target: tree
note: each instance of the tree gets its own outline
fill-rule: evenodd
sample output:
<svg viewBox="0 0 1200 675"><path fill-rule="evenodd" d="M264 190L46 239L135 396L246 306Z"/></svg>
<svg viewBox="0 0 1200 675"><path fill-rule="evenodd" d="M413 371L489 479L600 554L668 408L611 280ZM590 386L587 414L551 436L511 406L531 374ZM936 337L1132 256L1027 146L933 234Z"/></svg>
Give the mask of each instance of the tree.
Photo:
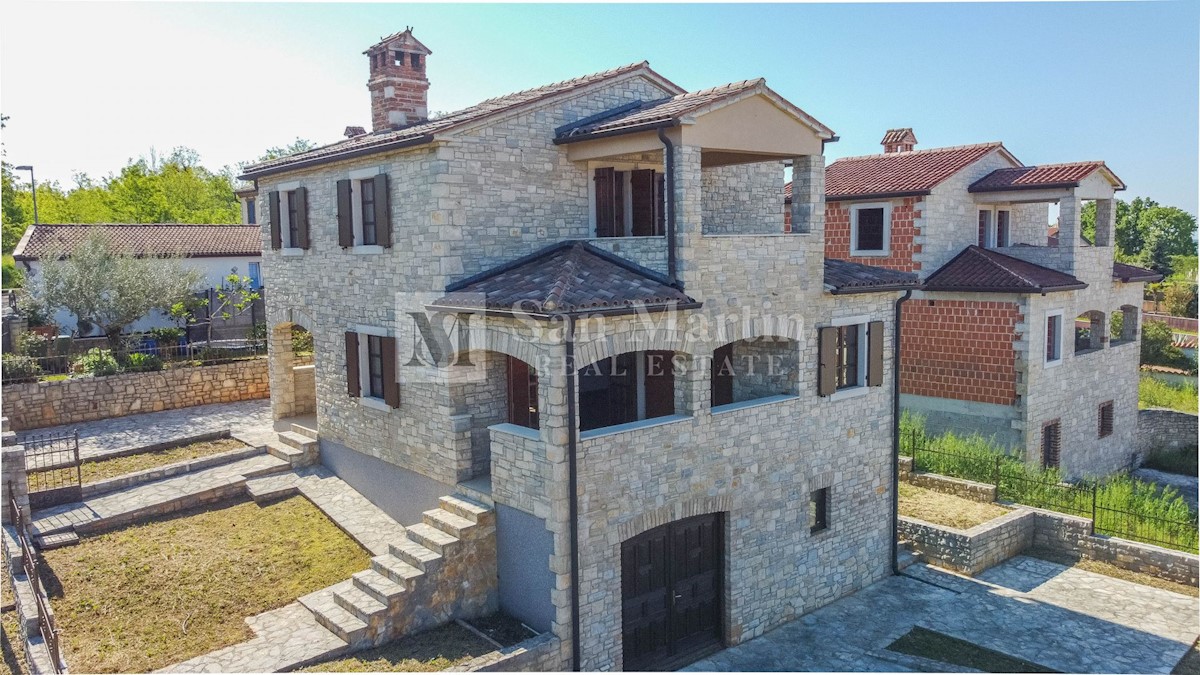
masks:
<svg viewBox="0 0 1200 675"><path fill-rule="evenodd" d="M253 303L261 297L258 292L254 289L252 281L249 277L237 275L236 268L223 279L221 285L216 291L216 297L217 303L210 313L207 331L207 341L210 345L212 341L213 319L217 316L226 321L241 314L250 309Z"/></svg>
<svg viewBox="0 0 1200 675"><path fill-rule="evenodd" d="M294 141L286 146L275 146L267 149L254 163L262 162L310 150L316 148L317 144L309 140L297 137Z"/></svg>
<svg viewBox="0 0 1200 675"><path fill-rule="evenodd" d="M1137 222L1137 229L1142 240L1140 259L1155 270L1166 275L1171 275L1173 258L1177 256L1195 255L1196 246L1192 239L1198 225L1195 216L1175 207L1154 206L1141 212Z"/></svg>
<svg viewBox="0 0 1200 675"><path fill-rule="evenodd" d="M41 272L28 281L31 300L45 310L66 309L78 317L80 332L91 325L98 326L105 334L114 353L122 352L121 333L130 325L153 310L168 311L172 305L195 292L204 276L199 271L184 265L181 256L137 256L114 251L104 233L96 228L86 238L70 251L60 251L43 258Z"/></svg>
<svg viewBox="0 0 1200 675"><path fill-rule="evenodd" d="M1141 353L1141 363L1178 368L1190 371L1196 369L1196 363L1190 359L1177 347L1173 343L1173 332L1167 324L1157 321L1147 321L1142 328Z"/></svg>

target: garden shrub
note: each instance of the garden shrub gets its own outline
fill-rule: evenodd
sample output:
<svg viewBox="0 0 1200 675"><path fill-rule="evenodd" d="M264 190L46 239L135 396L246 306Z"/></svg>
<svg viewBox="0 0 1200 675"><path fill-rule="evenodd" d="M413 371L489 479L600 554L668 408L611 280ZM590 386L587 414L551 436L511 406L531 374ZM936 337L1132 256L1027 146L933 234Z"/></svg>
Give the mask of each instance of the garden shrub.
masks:
<svg viewBox="0 0 1200 675"><path fill-rule="evenodd" d="M110 350L97 348L92 348L74 362L73 369L77 371L97 376L113 375L119 372L120 366Z"/></svg>
<svg viewBox="0 0 1200 675"><path fill-rule="evenodd" d="M25 331L18 337L17 344L17 353L31 357L43 357L47 356L50 345L54 340L54 338L32 331Z"/></svg>
<svg viewBox="0 0 1200 675"><path fill-rule="evenodd" d="M2 360L2 375L5 382L21 382L28 381L38 378L42 373L42 369L36 359L27 355L8 353L4 353Z"/></svg>
<svg viewBox="0 0 1200 675"><path fill-rule="evenodd" d="M163 364L162 359L156 355L140 353L131 353L128 358L128 363L125 369L131 372L150 372L162 370Z"/></svg>
<svg viewBox="0 0 1200 675"><path fill-rule="evenodd" d="M298 355L305 354L312 354L314 347L313 334L310 332L294 326L292 336L292 345L293 353Z"/></svg>

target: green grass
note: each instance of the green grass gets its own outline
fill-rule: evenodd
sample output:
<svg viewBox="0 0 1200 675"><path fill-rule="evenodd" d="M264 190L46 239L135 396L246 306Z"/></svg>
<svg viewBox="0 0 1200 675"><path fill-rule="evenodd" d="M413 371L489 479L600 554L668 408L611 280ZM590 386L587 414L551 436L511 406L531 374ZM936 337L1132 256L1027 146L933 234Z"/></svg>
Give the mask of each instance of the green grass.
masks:
<svg viewBox="0 0 1200 675"><path fill-rule="evenodd" d="M1144 461L1143 467L1176 474L1195 477L1200 473L1200 464L1196 446L1152 452Z"/></svg>
<svg viewBox="0 0 1200 675"><path fill-rule="evenodd" d="M917 626L885 648L891 651L926 658L946 663L972 668L989 673L1051 673L1058 672L1034 663L979 646L973 643Z"/></svg>
<svg viewBox="0 0 1200 675"><path fill-rule="evenodd" d="M451 623L432 630L391 642L383 646L357 652L350 656L320 662L304 668L299 672L426 672L441 671L495 650L495 646L459 625Z"/></svg>
<svg viewBox="0 0 1200 675"><path fill-rule="evenodd" d="M183 446L119 457L93 462L84 462L81 467L82 482L87 484L135 472L188 460L248 447L242 442L227 438L210 441L198 442Z"/></svg>
<svg viewBox="0 0 1200 675"><path fill-rule="evenodd" d="M1198 412L1198 392L1197 387L1194 383L1189 386L1177 386L1157 379L1148 375L1142 375L1139 381L1139 408L1145 408L1158 407L1171 409L1194 414Z"/></svg>

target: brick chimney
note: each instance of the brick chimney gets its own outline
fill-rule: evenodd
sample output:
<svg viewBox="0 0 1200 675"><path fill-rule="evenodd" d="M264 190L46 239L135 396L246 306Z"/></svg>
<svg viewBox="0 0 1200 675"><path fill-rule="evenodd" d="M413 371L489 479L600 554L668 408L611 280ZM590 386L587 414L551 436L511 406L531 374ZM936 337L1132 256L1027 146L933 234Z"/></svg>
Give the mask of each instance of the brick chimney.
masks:
<svg viewBox="0 0 1200 675"><path fill-rule="evenodd" d="M891 129L886 132L881 142L884 148L884 153L888 154L908 151L912 151L917 143L917 140L911 128L900 128L896 129Z"/></svg>
<svg viewBox="0 0 1200 675"><path fill-rule="evenodd" d="M428 115L427 98L429 82L426 76L426 58L432 52L412 35L412 28L408 27L405 31L386 37L363 53L369 57L370 75L367 85L371 96L372 116L372 128L376 132L426 121Z"/></svg>

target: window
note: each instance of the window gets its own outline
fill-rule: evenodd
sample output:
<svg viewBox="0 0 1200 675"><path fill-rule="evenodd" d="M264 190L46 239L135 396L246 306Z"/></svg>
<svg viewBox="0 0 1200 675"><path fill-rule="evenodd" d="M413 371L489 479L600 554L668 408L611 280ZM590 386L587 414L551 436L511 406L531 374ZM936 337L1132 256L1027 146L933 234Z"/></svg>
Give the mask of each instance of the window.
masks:
<svg viewBox="0 0 1200 675"><path fill-rule="evenodd" d="M1010 226L1011 212L1008 210L997 210L996 215L996 224L997 228L996 243L996 247L1006 247L1010 245Z"/></svg>
<svg viewBox="0 0 1200 675"><path fill-rule="evenodd" d="M1007 209L989 208L978 209L978 245L983 248L994 248L1010 245L1011 224L1011 211Z"/></svg>
<svg viewBox="0 0 1200 675"><path fill-rule="evenodd" d="M809 516L808 520L811 535L828 529L829 521L829 487L814 490L810 493Z"/></svg>
<svg viewBox="0 0 1200 675"><path fill-rule="evenodd" d="M868 387L882 386L883 379L884 326L882 321L870 321L868 316L836 318L833 326L821 327L818 334L819 361L818 392L819 396L831 396L836 399L865 394Z"/></svg>
<svg viewBox="0 0 1200 675"><path fill-rule="evenodd" d="M579 370L579 429L585 431L675 414L673 361L674 351L638 351L629 352L595 362Z"/></svg>
<svg viewBox="0 0 1200 675"><path fill-rule="evenodd" d="M1061 425L1059 420L1055 420L1044 425L1042 431L1042 464L1043 468L1060 468Z"/></svg>
<svg viewBox="0 0 1200 675"><path fill-rule="evenodd" d="M1045 362L1047 366L1061 364L1063 335L1062 327L1063 317L1063 310L1050 310L1046 316L1045 345Z"/></svg>
<svg viewBox="0 0 1200 675"><path fill-rule="evenodd" d="M1114 401L1107 401L1100 404L1098 408L1098 437L1103 438L1112 435L1114 424Z"/></svg>
<svg viewBox="0 0 1200 675"><path fill-rule="evenodd" d="M659 236L665 233L664 198L665 175L656 169L643 169L631 164L629 169L619 169L612 167L602 167L594 169L591 190L591 214L596 237Z"/></svg>
<svg viewBox="0 0 1200 675"><path fill-rule="evenodd" d="M256 289L262 289L261 267L261 263L257 262L250 262L248 265L248 275L251 281L251 286Z"/></svg>
<svg viewBox="0 0 1200 675"><path fill-rule="evenodd" d="M839 390L862 385L862 374L860 366L863 360L860 352L863 345L860 335L862 324L838 327L837 336L836 388Z"/></svg>
<svg viewBox="0 0 1200 675"><path fill-rule="evenodd" d="M399 66L404 66L404 53L400 51L396 51L394 54L394 65Z"/></svg>
<svg viewBox="0 0 1200 675"><path fill-rule="evenodd" d="M375 203L374 182L370 180L360 180L358 184L360 195L361 226L359 232L359 239L362 245L377 245L377 235L375 213Z"/></svg>
<svg viewBox="0 0 1200 675"><path fill-rule="evenodd" d="M384 398L383 385L384 380L383 373L383 358L382 337L375 335L367 335L367 364L369 388L367 392L369 396L380 399Z"/></svg>
<svg viewBox="0 0 1200 675"><path fill-rule="evenodd" d="M246 201L246 224L252 225L256 223L256 202L255 198L248 198Z"/></svg>
<svg viewBox="0 0 1200 675"><path fill-rule="evenodd" d="M508 356L507 361L508 415L508 423L533 429L539 429L538 402L538 376L536 370L520 359Z"/></svg>
<svg viewBox="0 0 1200 675"><path fill-rule="evenodd" d="M421 55L413 52L410 56L410 64L412 68L420 69L421 65Z"/></svg>
<svg viewBox="0 0 1200 675"><path fill-rule="evenodd" d="M307 207L307 189L297 183L290 183L268 193L268 208L271 249L283 249L284 255L298 255L300 250L309 248L309 233Z"/></svg>
<svg viewBox="0 0 1200 675"><path fill-rule="evenodd" d="M287 213L287 228L288 236L287 247L292 248L299 248L300 236L299 227L298 206L297 194L295 190L286 192Z"/></svg>
<svg viewBox="0 0 1200 675"><path fill-rule="evenodd" d="M851 206L851 255L887 255L889 251L891 204L859 204Z"/></svg>
<svg viewBox="0 0 1200 675"><path fill-rule="evenodd" d="M365 406L383 410L400 407L399 381L397 370L397 356L396 339L387 335L387 330L373 327L360 326L345 333L347 385L348 395L358 399Z"/></svg>
<svg viewBox="0 0 1200 675"><path fill-rule="evenodd" d="M352 249L352 253L377 254L392 246L391 218L388 193L389 177L377 167L350 172L349 177L337 181L336 189L337 201L338 246Z"/></svg>

